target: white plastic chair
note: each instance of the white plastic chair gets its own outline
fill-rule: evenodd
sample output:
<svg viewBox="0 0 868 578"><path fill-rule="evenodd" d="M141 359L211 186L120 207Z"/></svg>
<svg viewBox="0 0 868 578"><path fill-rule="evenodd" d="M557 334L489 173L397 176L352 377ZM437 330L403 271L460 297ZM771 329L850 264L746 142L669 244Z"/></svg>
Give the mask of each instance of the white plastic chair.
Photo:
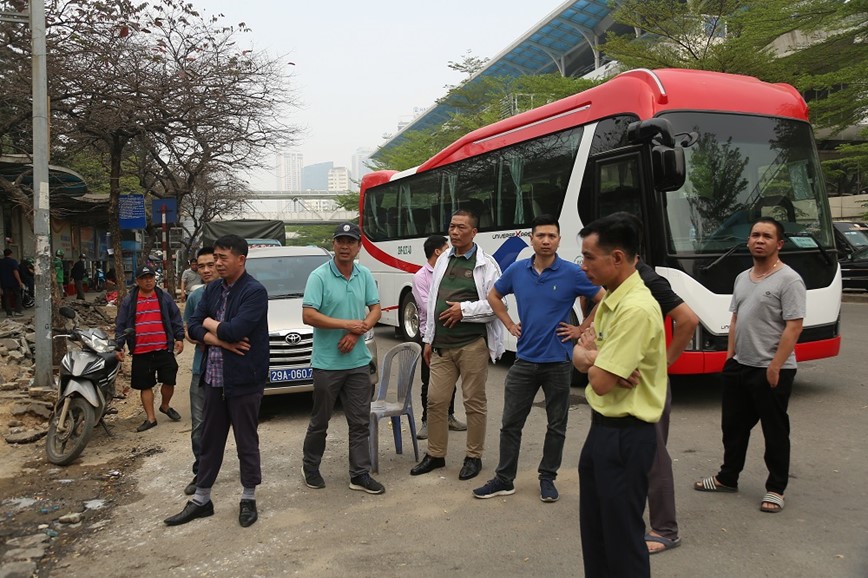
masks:
<svg viewBox="0 0 868 578"><path fill-rule="evenodd" d="M413 342L407 342L395 346L386 353L380 366L380 379L374 399L371 404L369 430L369 440L372 468L372 472L378 472L378 425L380 418L391 417L393 435L397 453L402 455L401 416L407 415L414 449L415 461L419 461L418 443L416 437L416 428L412 400L412 388L417 364L421 356L421 346ZM397 400L392 402L386 400L392 375L391 367L394 358L397 358L397 370L395 374L397 381Z"/></svg>

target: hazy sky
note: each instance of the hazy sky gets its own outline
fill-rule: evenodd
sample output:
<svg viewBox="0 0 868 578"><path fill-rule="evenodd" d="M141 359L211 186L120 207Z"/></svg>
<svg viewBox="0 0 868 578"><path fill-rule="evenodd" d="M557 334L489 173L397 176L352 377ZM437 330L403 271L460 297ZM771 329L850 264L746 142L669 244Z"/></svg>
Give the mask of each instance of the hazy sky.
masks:
<svg viewBox="0 0 868 578"><path fill-rule="evenodd" d="M459 59L469 48L475 56L492 58L564 2L560 0L443 0L428 3L412 0L370 0L366 2L317 0L301 2L294 0L190 0L203 14L224 14L228 23L244 22L254 31L244 37L246 47L265 50L283 59L291 76L289 83L302 107L291 112L286 120L304 131L298 150L303 153L305 165L326 161L351 168L351 157L359 147L374 149L383 142L383 134L395 132L398 121L411 119L415 108L426 109L445 93L444 85L458 83L463 76L447 68L447 62ZM253 189L275 189L276 180L273 174L248 174Z"/></svg>

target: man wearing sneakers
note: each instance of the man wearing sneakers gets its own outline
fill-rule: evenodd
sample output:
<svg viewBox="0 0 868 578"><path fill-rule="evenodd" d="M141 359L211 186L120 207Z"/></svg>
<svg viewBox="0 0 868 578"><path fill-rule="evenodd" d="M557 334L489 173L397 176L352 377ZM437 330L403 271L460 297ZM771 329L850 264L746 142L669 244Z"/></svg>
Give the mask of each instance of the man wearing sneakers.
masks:
<svg viewBox="0 0 868 578"><path fill-rule="evenodd" d="M800 275L780 260L779 253L785 241L783 225L769 217L761 217L751 228L748 244L754 266L736 277L730 309L732 314L729 330L727 357L723 370L722 420L721 425L724 450L723 464L717 474L695 482L694 489L707 492L737 492L739 474L743 469L752 428L760 421L765 442L765 462L769 472L765 487L767 492L761 500L760 511L768 513L778 513L784 508L784 494L788 481L790 457L790 428L787 407L797 369L794 348L801 332L806 309L806 286Z"/></svg>
<svg viewBox="0 0 868 578"><path fill-rule="evenodd" d="M449 249L446 237L439 235L431 235L426 240L423 246L427 261L414 275L412 285L412 294L417 305L419 324L419 342L423 345L424 330L427 318L427 304L434 271L433 267L440 255ZM421 419L422 425L417 434L417 439L423 440L428 438L427 425L427 398L430 375L430 366L423 361L420 368L421 382L421 399L423 410ZM448 420L449 431L466 431L467 426L454 417L455 403L455 390L454 389L449 407Z"/></svg>
<svg viewBox="0 0 868 578"><path fill-rule="evenodd" d="M591 283L578 265L561 259L557 254L560 238L558 220L549 215L539 215L532 222L531 241L534 257L517 261L508 267L489 293L488 300L494 312L517 341L516 361L510 369L505 382L503 415L500 436L500 457L495 477L473 492L474 497L483 498L513 494L523 428L539 388L544 389L547 425L542 458L539 465L540 499L544 502L556 502L559 495L554 483L562 458L569 408L572 343L561 339L557 333L560 324L569 322L573 306L578 296L598 302L605 292ZM514 293L521 322L515 324L507 311L503 298Z"/></svg>
<svg viewBox="0 0 868 578"><path fill-rule="evenodd" d="M154 386L159 382L161 386L161 398L160 411L174 421L179 421L182 417L170 405L176 381L178 365L173 353L178 355L183 351L184 327L179 309L170 295L156 286L155 271L145 265L136 272L136 286L122 301L116 317L116 358L122 362L124 358L124 344L128 347L132 356L131 388L140 391L142 404L146 414L146 420L136 429L139 433L157 426L154 408ZM126 329L133 329L134 333L127 335Z"/></svg>
<svg viewBox="0 0 868 578"><path fill-rule="evenodd" d="M359 226L344 222L336 228L333 237L334 258L314 270L308 278L303 299L303 322L314 327L311 365L313 369L313 408L303 448L303 475L307 486L318 490L326 486L319 470L325 448L328 425L337 399L341 400L349 430L349 461L350 489L381 495L385 487L370 476L371 460L369 444L369 422L371 398L371 387L368 367L372 358L362 337L380 320L381 312L377 288L370 270L354 262L361 247Z"/></svg>

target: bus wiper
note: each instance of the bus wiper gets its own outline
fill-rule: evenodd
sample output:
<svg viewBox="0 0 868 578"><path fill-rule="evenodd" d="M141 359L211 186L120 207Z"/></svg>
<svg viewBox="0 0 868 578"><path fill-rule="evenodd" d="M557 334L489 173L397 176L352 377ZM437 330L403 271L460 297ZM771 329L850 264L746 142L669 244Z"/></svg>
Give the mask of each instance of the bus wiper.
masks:
<svg viewBox="0 0 868 578"><path fill-rule="evenodd" d="M707 272L710 270L741 247L746 247L746 244L744 242L740 242L734 245L710 264L700 268L701 272Z"/></svg>
<svg viewBox="0 0 868 578"><path fill-rule="evenodd" d="M267 298L271 299L296 298L305 296L303 292L288 292L290 293L270 294Z"/></svg>
<svg viewBox="0 0 868 578"><path fill-rule="evenodd" d="M797 233L792 233L787 236L792 237L796 237L809 238L813 240L827 264L828 265L833 265L833 260L827 251L823 247L819 241L811 232L807 231L802 231Z"/></svg>

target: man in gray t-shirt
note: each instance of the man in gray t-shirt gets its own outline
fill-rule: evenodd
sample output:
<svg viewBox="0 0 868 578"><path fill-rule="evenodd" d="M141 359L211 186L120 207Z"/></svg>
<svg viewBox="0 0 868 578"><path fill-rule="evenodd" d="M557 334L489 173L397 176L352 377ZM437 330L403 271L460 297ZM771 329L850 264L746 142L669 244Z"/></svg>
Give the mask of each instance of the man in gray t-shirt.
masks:
<svg viewBox="0 0 868 578"><path fill-rule="evenodd" d="M803 319L806 313L806 286L798 273L780 261L779 252L784 243L783 225L773 219L763 216L752 226L748 244L754 265L736 278L730 310L732 315L729 331L727 359L723 372L722 426L724 450L724 462L716 476L705 478L697 482L694 487L698 491L737 492L738 478L743 468L751 430L760 421L766 445L765 460L769 473L766 483L767 492L761 502L760 511L771 513L782 511L784 504L783 494L787 486L790 456L789 423L787 407L796 371L795 345L801 332Z"/></svg>

